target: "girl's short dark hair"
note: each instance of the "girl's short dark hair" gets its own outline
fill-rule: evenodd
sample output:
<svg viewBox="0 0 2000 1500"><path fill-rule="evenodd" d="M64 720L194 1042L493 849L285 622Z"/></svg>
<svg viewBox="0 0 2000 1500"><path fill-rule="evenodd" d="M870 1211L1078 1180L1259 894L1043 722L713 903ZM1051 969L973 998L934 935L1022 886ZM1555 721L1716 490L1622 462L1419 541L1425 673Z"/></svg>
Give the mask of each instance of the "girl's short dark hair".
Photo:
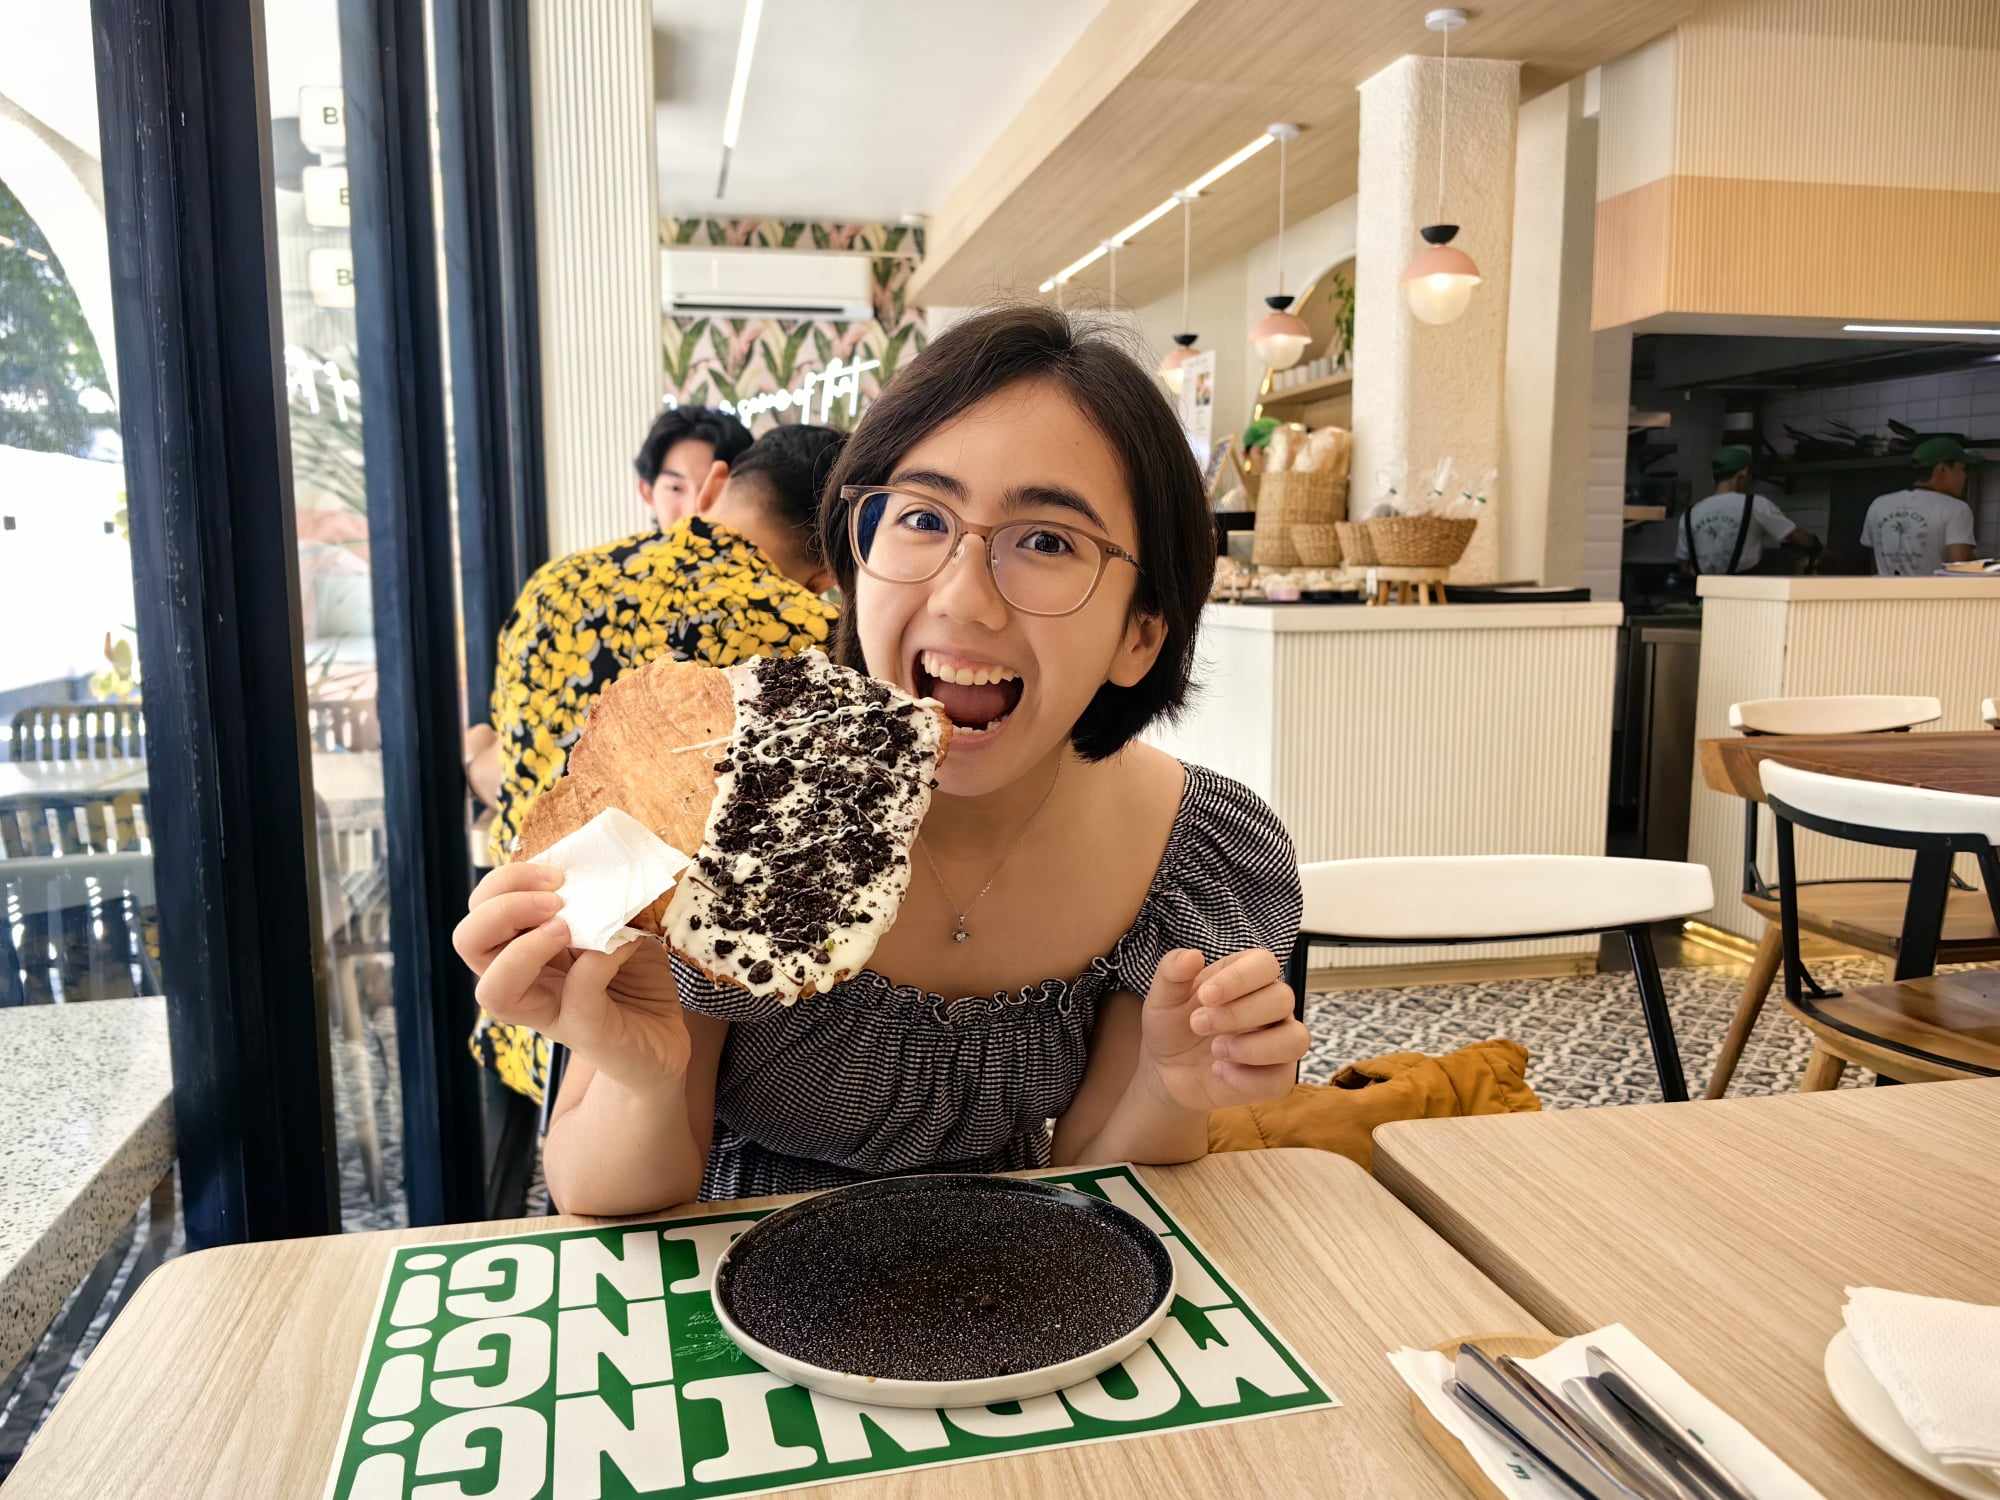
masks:
<svg viewBox="0 0 2000 1500"><path fill-rule="evenodd" d="M1120 459L1137 518L1140 570L1133 610L1159 617L1166 637L1155 665L1134 687L1103 684L1073 729L1070 742L1083 758L1096 761L1116 753L1156 719L1176 717L1189 694L1199 616L1208 596L1216 561L1215 532L1201 476L1179 422L1128 338L1102 323L1035 304L1009 304L986 309L954 324L902 369L864 415L832 473L821 515L823 551L847 600L854 600L856 564L849 545L848 506L838 498L842 486L886 483L909 451L933 432L992 395L1024 379L1054 381L1108 441ZM834 655L846 666L866 670L850 604L837 632Z"/></svg>

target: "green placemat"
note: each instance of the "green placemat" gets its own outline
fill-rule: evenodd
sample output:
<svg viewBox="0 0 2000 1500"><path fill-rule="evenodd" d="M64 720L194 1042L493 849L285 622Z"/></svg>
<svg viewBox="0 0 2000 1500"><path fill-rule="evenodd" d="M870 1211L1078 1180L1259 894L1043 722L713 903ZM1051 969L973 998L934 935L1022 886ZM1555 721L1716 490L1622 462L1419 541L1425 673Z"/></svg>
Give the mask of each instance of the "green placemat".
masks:
<svg viewBox="0 0 2000 1500"><path fill-rule="evenodd" d="M530 1500L535 1497L731 1496L1336 1405L1340 1404L1125 1166L1079 1170L1051 1177L1127 1208L1162 1235L1178 1263L1178 1294L1170 1315L1150 1343L1118 1367L1055 1395L985 1407L914 1411L854 1404L807 1391L765 1371L734 1346L717 1321L708 1288L719 1254L762 1213L691 1218L404 1248L392 1252L325 1493L340 1500Z"/></svg>

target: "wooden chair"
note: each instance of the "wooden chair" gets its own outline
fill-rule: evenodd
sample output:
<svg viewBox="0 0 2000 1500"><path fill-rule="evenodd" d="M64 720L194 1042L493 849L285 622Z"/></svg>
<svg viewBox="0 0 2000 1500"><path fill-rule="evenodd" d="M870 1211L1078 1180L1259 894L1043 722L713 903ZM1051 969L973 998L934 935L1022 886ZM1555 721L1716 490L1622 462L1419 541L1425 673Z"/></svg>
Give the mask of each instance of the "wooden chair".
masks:
<svg viewBox="0 0 2000 1500"><path fill-rule="evenodd" d="M11 757L16 762L48 762L144 755L145 729L142 708L136 704L90 703L61 703L29 706L16 711L10 725Z"/></svg>
<svg viewBox="0 0 2000 1500"><path fill-rule="evenodd" d="M321 867L322 919L326 934L331 996L345 1043L355 1048L358 1086L354 1125L371 1202L383 1203L387 1190L381 1136L376 1120L377 1096L368 1077L366 1051L374 1041L365 1020L362 969L392 961L386 823L380 809L360 817L335 817L323 799L316 798Z"/></svg>
<svg viewBox="0 0 2000 1500"><path fill-rule="evenodd" d="M309 738L315 751L326 752L380 750L382 743L376 701L363 699L345 700L312 700L308 704L308 724Z"/></svg>
<svg viewBox="0 0 2000 1500"><path fill-rule="evenodd" d="M1628 944L1663 1098L1674 1102L1689 1097L1650 931L1651 923L1685 918L1709 910L1715 902L1709 871L1701 865L1602 856L1500 856L1357 858L1301 865L1304 902L1302 928L1287 974L1302 1019L1310 949L1315 945L1378 947L1487 944L1619 932Z"/></svg>
<svg viewBox="0 0 2000 1500"><path fill-rule="evenodd" d="M2000 799L1827 776L1765 759L1758 769L1777 832L1786 1011L1812 1032L1814 1046L1801 1087L1806 1090L1833 1089L1850 1061L1900 1083L2000 1076L2000 971L1986 970L1853 987L1836 996L1809 992L1799 957L1800 908L1794 851L1794 824L1831 836L1931 856L1933 865L1964 852L1977 858L1994 922L2000 923ZM1940 882L1917 879L1911 883L1904 948L1935 947Z"/></svg>
<svg viewBox="0 0 2000 1500"><path fill-rule="evenodd" d="M143 793L26 794L0 798L0 1004L49 1003L162 991L150 835Z"/></svg>
<svg viewBox="0 0 2000 1500"><path fill-rule="evenodd" d="M1908 879L1863 878L1800 882L1798 896L1800 930L1896 962L1898 979L1929 973L1937 962L1977 962L2000 958L2000 933L1980 893L1955 883L1946 893L1938 955L1922 960L1902 952L1904 917L1911 889ZM1732 705L1729 725L1747 735L1849 734L1898 732L1942 717L1942 706L1936 698L1881 694L1757 700ZM1781 964L1782 948L1777 892L1763 878L1758 866L1758 815L1755 801L1746 803L1742 900L1765 919L1765 930L1704 1094L1710 1099L1723 1097ZM1827 994L1807 973L1804 982L1811 991Z"/></svg>

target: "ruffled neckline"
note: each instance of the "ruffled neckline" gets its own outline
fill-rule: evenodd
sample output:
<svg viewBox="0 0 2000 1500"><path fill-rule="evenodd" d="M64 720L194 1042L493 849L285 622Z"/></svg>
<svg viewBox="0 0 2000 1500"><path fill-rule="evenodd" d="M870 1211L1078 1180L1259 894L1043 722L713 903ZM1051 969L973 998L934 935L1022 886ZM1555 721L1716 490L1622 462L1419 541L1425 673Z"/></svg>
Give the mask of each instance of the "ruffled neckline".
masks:
<svg viewBox="0 0 2000 1500"><path fill-rule="evenodd" d="M858 987L872 998L900 1008L926 1011L939 1025L956 1025L1042 1010L1052 1004L1065 1015L1075 1008L1079 992L1091 991L1093 999L1119 977L1121 957L1134 935L1147 927L1165 893L1173 887L1172 872L1178 869L1189 826L1187 814L1195 802L1197 778L1215 774L1183 762L1184 781L1180 799L1162 856L1134 922L1108 954L1091 958L1084 971L1069 979L1051 978L1019 988L951 998L915 985L898 983L871 967L865 967L834 988L836 994Z"/></svg>

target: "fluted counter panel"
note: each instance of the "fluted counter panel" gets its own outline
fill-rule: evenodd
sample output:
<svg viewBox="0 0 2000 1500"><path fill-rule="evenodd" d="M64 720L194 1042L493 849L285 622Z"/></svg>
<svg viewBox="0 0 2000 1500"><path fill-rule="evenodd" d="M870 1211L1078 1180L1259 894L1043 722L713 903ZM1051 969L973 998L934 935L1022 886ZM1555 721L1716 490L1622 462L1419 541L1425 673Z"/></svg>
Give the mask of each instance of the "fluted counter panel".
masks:
<svg viewBox="0 0 2000 1500"><path fill-rule="evenodd" d="M1272 804L1292 834L1302 860L1399 855L1604 852L1616 644L1622 612L1617 604L1396 607L1213 605L1203 618L1199 696L1180 724L1151 736L1161 747L1244 781ZM1589 938L1475 947L1317 950L1314 966L1356 967L1592 951Z"/></svg>

